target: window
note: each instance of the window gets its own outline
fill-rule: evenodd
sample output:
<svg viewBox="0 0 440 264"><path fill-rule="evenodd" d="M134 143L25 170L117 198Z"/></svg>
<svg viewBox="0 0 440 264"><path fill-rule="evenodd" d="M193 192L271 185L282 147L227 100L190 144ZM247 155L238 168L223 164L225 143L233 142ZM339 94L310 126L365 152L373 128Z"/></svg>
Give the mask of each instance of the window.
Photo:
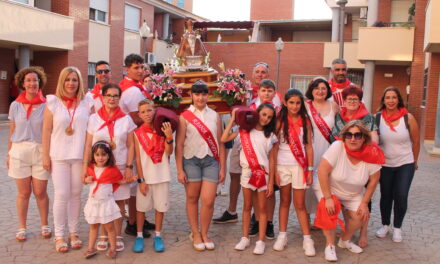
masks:
<svg viewBox="0 0 440 264"><path fill-rule="evenodd" d="M140 9L134 6L126 4L125 7L125 29L134 30L134 31L138 31L140 26Z"/></svg>
<svg viewBox="0 0 440 264"><path fill-rule="evenodd" d="M184 7L184 0L178 0L177 3L177 5L178 7L183 9Z"/></svg>
<svg viewBox="0 0 440 264"><path fill-rule="evenodd" d="M21 3L24 4L28 4L26 5L30 4L29 1L29 0L13 0L11 1Z"/></svg>
<svg viewBox="0 0 440 264"><path fill-rule="evenodd" d="M97 21L105 23L107 22L108 6L108 0L90 0L89 19L95 21Z"/></svg>
<svg viewBox="0 0 440 264"><path fill-rule="evenodd" d="M88 65L88 90L93 89L93 88L96 83L95 72L96 63L93 63L89 62Z"/></svg>
<svg viewBox="0 0 440 264"><path fill-rule="evenodd" d="M309 83L315 78L320 76L318 75L291 75L290 82L290 88L294 88L300 90L304 95L307 90Z"/></svg>

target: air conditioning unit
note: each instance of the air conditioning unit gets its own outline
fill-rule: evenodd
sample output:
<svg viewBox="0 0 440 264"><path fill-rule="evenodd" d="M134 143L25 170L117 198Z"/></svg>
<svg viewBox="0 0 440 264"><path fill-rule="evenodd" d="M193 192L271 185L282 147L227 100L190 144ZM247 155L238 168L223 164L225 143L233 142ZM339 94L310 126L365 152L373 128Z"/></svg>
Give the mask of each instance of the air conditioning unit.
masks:
<svg viewBox="0 0 440 264"><path fill-rule="evenodd" d="M360 19L367 19L368 9L367 7L361 7L360 10Z"/></svg>
<svg viewBox="0 0 440 264"><path fill-rule="evenodd" d="M155 54L150 52L146 52L144 56L144 59L147 64L152 65L156 65L156 59Z"/></svg>

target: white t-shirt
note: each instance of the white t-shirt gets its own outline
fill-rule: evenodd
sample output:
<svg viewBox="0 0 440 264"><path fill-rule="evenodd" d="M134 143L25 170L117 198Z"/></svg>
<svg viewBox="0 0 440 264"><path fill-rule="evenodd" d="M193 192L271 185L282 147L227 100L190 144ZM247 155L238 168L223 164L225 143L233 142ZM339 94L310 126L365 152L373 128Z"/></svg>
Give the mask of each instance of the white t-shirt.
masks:
<svg viewBox="0 0 440 264"><path fill-rule="evenodd" d="M161 162L154 164L150 156L145 152L135 133L135 139L136 137L135 143L138 144L140 151L140 157L142 168L143 174L146 184L156 184L165 182L169 182L171 180L170 176L169 161L168 157L164 151ZM147 136L151 139L152 135L151 133L147 133Z"/></svg>
<svg viewBox="0 0 440 264"><path fill-rule="evenodd" d="M54 95L47 95L47 101L46 105L53 115L53 128L51 136L50 149L50 156L52 160L58 160L83 159L84 149L88 119L90 114L90 105L87 98L81 100L76 109L72 124L74 131L73 135L66 135L65 130L69 126L74 109L73 108L69 110L67 108L63 103L61 99Z"/></svg>
<svg viewBox="0 0 440 264"><path fill-rule="evenodd" d="M127 115L123 117L116 120L114 128L114 136L113 141L116 145L116 148L112 151L115 158L116 165L125 165L127 161L127 155L128 151L127 146L127 137L129 133L134 131L137 127L132 120L130 116ZM92 143L93 144L98 141L103 140L110 142L110 137L107 126L103 127L102 129L98 130L104 122L99 115L96 113L91 115L88 123L87 132L93 136Z"/></svg>
<svg viewBox="0 0 440 264"><path fill-rule="evenodd" d="M97 190L94 195L93 192L97 184L97 181L93 181L90 186L89 195L89 197L93 197L98 200L104 200L109 198L107 197L112 197L113 195L113 185L111 184L104 184L102 183L100 184ZM96 167L95 165L94 169L96 177L96 179L99 179L102 174L103 170L104 172L105 167Z"/></svg>
<svg viewBox="0 0 440 264"><path fill-rule="evenodd" d="M250 137L253 148L258 160L259 164L269 173L269 153L273 146L278 140L276 136L272 133L268 138L266 138L263 131L259 131L253 128L250 132ZM250 168L244 152L242 149L241 142L240 134L239 133L235 140L240 151L240 164L242 168Z"/></svg>
<svg viewBox="0 0 440 264"><path fill-rule="evenodd" d="M86 96L91 103L90 107L92 107L93 106L96 113L103 105L102 98L100 97L93 98L94 94L91 93L91 91L88 91L86 94Z"/></svg>
<svg viewBox="0 0 440 264"><path fill-rule="evenodd" d="M138 112L138 106L139 102L146 98L145 97L137 86L133 86L123 91L120 100L119 105L121 109L125 114L129 114L131 112Z"/></svg>
<svg viewBox="0 0 440 264"><path fill-rule="evenodd" d="M324 154L322 158L326 159L333 168L330 174L330 186L332 194L334 194L344 200L363 194L365 185L369 179L369 177L381 169L381 165L368 163L361 161L357 165L352 164L348 158L343 142L338 140L334 142Z"/></svg>
<svg viewBox="0 0 440 264"><path fill-rule="evenodd" d="M284 140L283 129L281 129L280 138L279 142L280 141L277 159L277 165L293 166L300 165L293 154L290 148L288 143ZM300 132L299 137L300 140L303 153L304 153L305 156L306 154L303 142L303 128L300 128Z"/></svg>

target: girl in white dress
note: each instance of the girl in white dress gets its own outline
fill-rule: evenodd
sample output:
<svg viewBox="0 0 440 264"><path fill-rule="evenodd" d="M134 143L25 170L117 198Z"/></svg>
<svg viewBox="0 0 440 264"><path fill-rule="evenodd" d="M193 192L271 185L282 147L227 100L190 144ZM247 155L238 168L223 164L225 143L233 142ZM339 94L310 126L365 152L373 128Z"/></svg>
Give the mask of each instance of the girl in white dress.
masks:
<svg viewBox="0 0 440 264"><path fill-rule="evenodd" d="M123 178L121 173L115 165L115 160L111 150L110 144L105 141L97 141L92 148L92 156L90 164L87 171L87 175L84 180L84 184L91 184L87 202L84 208L84 215L86 220L90 225L88 250L83 254L87 259L97 254L97 250L95 248L95 244L100 224L103 224L108 234L110 247L106 254L107 258L116 258L116 235L114 221L121 217L120 209L116 203L113 194L119 187L119 183Z"/></svg>

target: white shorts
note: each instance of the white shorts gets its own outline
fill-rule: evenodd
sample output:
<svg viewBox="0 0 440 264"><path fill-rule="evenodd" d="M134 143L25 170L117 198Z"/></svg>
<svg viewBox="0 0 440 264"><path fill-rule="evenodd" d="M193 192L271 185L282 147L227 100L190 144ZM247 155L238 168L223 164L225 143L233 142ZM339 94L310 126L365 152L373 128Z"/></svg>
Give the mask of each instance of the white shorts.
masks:
<svg viewBox="0 0 440 264"><path fill-rule="evenodd" d="M42 161L42 144L34 142L19 142L17 143L13 143L9 152L10 157L8 175L13 178L18 179L23 179L31 176L39 180L49 180L50 173L43 168Z"/></svg>
<svg viewBox="0 0 440 264"><path fill-rule="evenodd" d="M280 186L285 186L289 184L291 184L292 188L295 189L307 189L307 185L304 181L303 176L303 168L299 165L277 165L277 173L279 174L280 178Z"/></svg>
<svg viewBox="0 0 440 264"><path fill-rule="evenodd" d="M350 197L342 196L335 193L334 190L331 190L331 193L335 195L341 203L345 209L352 211L357 211L362 201L363 195L364 194L360 194ZM319 202L323 196L320 186L318 180L315 185L315 181L312 185L312 188L315 193L317 199L319 204Z"/></svg>
<svg viewBox="0 0 440 264"><path fill-rule="evenodd" d="M229 173L240 174L242 173L242 168L240 165L240 152L238 149L238 144L234 144L230 152L229 159Z"/></svg>
<svg viewBox="0 0 440 264"><path fill-rule="evenodd" d="M130 184L121 184L118 189L114 192L114 197L115 201L117 201L126 200L130 198ZM117 165L118 168L122 174L123 176L125 172L125 165Z"/></svg>
<svg viewBox="0 0 440 264"><path fill-rule="evenodd" d="M141 193L139 188L137 188L136 199L136 207L137 211L142 212L146 212L154 208L157 212L164 212L168 211L169 207L169 182L164 182L162 183L152 184L148 184L148 190L146 196Z"/></svg>
<svg viewBox="0 0 440 264"><path fill-rule="evenodd" d="M257 187L254 186L248 183L251 177L251 172L250 168L244 168L242 169L241 180L241 186L244 188L250 189L253 191L257 190ZM269 180L269 177L266 173L266 185L262 187L258 188L258 192L267 190L267 184Z"/></svg>

